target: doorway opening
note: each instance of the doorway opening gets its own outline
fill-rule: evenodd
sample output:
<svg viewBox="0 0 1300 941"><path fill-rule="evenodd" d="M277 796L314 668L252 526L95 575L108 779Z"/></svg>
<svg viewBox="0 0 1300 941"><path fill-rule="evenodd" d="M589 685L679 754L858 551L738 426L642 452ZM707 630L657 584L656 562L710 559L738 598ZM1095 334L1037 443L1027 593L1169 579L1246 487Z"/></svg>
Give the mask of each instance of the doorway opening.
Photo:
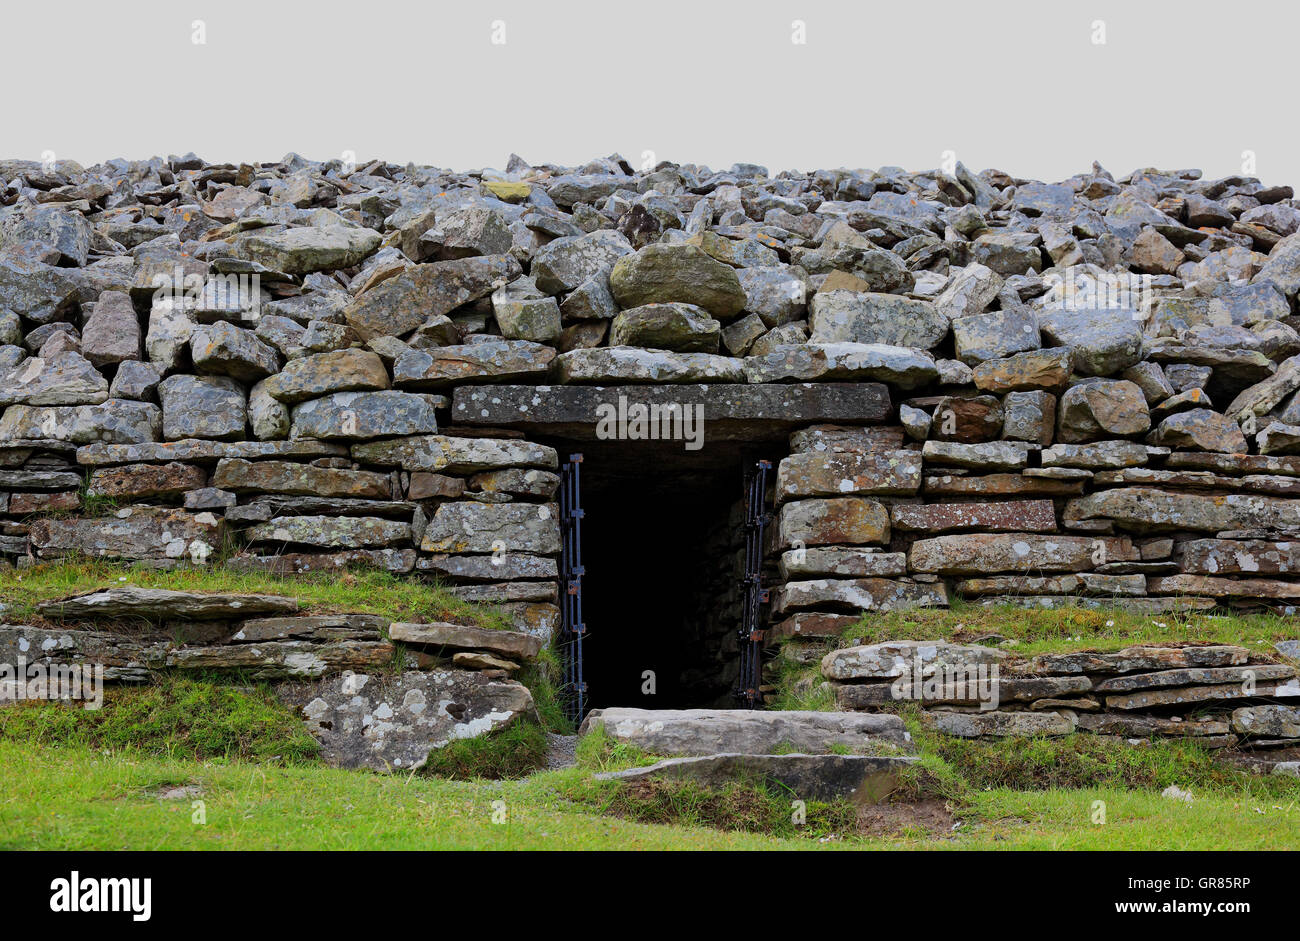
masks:
<svg viewBox="0 0 1300 941"><path fill-rule="evenodd" d="M701 452L684 452L680 442L549 440L562 456L582 451L582 613L587 629L583 649L588 707L691 708L737 706L732 694L737 683L744 548L743 468L773 448L739 442L713 443Z"/></svg>

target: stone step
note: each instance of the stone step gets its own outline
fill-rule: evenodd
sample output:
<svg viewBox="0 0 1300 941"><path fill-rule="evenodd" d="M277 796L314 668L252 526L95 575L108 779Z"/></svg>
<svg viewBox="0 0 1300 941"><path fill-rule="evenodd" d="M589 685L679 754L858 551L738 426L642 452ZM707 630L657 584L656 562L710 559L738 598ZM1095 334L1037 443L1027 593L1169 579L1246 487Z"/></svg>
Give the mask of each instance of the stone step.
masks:
<svg viewBox="0 0 1300 941"><path fill-rule="evenodd" d="M822 755L837 745L858 752L878 749L882 744L909 750L912 742L901 718L891 714L806 711L765 711L714 709L651 710L618 707L592 711L584 721L579 734L586 735L601 727L613 739L631 744L651 754L677 756L706 756L722 754L771 755L779 749Z"/></svg>
<svg viewBox="0 0 1300 941"><path fill-rule="evenodd" d="M790 790L790 799L826 801L844 798L859 804L873 804L882 801L899 786L901 771L919 760L915 757L824 754L795 754L777 755L723 753L668 759L649 766L594 775L595 779L629 782L663 778L688 779L709 787L719 787L738 780L757 779L775 782Z"/></svg>

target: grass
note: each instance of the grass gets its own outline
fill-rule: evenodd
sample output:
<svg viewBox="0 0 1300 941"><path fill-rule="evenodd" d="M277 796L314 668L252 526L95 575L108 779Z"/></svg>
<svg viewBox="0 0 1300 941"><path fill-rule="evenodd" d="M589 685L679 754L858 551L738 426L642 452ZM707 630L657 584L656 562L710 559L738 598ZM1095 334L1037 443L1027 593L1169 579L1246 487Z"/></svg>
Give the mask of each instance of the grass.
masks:
<svg viewBox="0 0 1300 941"><path fill-rule="evenodd" d="M1300 636L1300 628L1295 619L1271 613L1233 614L1218 612L1185 612L1154 615L1119 610L1070 607L1053 610L974 605L958 601L949 609L925 608L869 614L841 634L842 645L906 639L921 640L944 639L967 643L991 634L1016 642L1005 647L1016 655L1028 656L1088 649L1113 650L1132 645L1175 641L1240 645L1264 656L1276 656L1273 642Z"/></svg>
<svg viewBox="0 0 1300 941"><path fill-rule="evenodd" d="M920 761L905 773L889 826L868 828L846 803L808 804L803 823L792 817L791 794L761 781L742 781L716 791L678 780L628 785L593 779L593 773L653 764L656 757L597 732L578 742L577 768L541 772L546 750L544 730L527 722L439 751L421 773L389 775L328 769L316 759L315 744L266 686L223 686L215 677L162 677L149 685L111 689L98 713L60 704L22 704L0 710L0 848L453 849L1287 849L1300 845L1300 780L1242 773L1190 741L1159 740L1137 746L1093 735L969 742L920 730L914 705L900 708L921 750ZM953 612L914 611L878 616L824 645L895 638L973 640L991 633L1017 641L1016 654L1180 640L1244 643L1263 655L1275 640L1297 634L1284 619L1269 617L1148 616L1074 609L1034 612L961 606ZM442 590L369 571L321 579L215 574L224 589L291 592L321 611L343 610L434 617ZM6 603L29 605L125 575L135 584L211 590L214 572L141 572L95 562L0 575ZM784 656L773 664L785 708L825 708L829 704L812 664ZM523 672L547 728L564 727L554 687L555 657L549 652ZM943 807L944 827L908 819L909 801ZM1159 795L1171 783L1194 794L1191 804ZM161 796L176 786L188 789L180 801Z"/></svg>
<svg viewBox="0 0 1300 941"><path fill-rule="evenodd" d="M296 763L314 760L320 748L294 711L277 700L267 685L243 688L198 679L163 676L157 683L135 687L107 687L101 709L85 710L80 704L51 702L20 702L0 710L0 739L46 745L73 745L104 749L133 749L144 755L200 760L231 759Z"/></svg>
<svg viewBox="0 0 1300 941"><path fill-rule="evenodd" d="M457 740L431 753L423 772L435 776L459 780L490 779L496 780L520 778L545 767L548 745L546 735L542 728L533 722L519 721L489 734L470 739Z"/></svg>
<svg viewBox="0 0 1300 941"><path fill-rule="evenodd" d="M1300 626L1295 619L1271 613L1237 614L1200 612L1154 615L1111 609L1064 608L1053 610L971 605L957 600L950 609L928 608L872 613L844 630L838 638L806 639L795 642L823 653L836 648L898 640L942 640L969 644L979 641L1002 648L1015 658L1087 650L1112 651L1135 645L1177 642L1230 644L1249 648L1257 659L1287 661L1273 648L1276 641L1300 637ZM800 663L785 650L765 666L765 680L776 688L767 705L773 709L830 711L836 709L833 690L823 683L818 657L812 663Z"/></svg>
<svg viewBox="0 0 1300 941"><path fill-rule="evenodd" d="M938 835L905 828L893 835L868 838L819 837L806 827L773 834L700 826L710 812L690 794L612 797L610 782L595 782L581 767L503 782L445 780L421 775L380 775L293 764L268 766L149 757L130 752L0 741L0 849L534 849L707 850L889 848L933 849L1292 849L1300 843L1300 799L1193 789L1194 803L1170 800L1149 789L1135 791L1108 785L1039 791L976 790L958 810L959 830ZM159 799L161 790L179 786L197 787L200 804ZM643 823L637 815L662 819L662 805L676 803L688 809L669 823Z"/></svg>
<svg viewBox="0 0 1300 941"><path fill-rule="evenodd" d="M493 629L509 628L505 615L493 606L468 602L454 596L438 583L367 568L351 568L342 572L308 573L289 577L236 571L221 565L180 568L168 571L96 560L68 560L0 573L0 598L4 599L4 620L20 623L35 619L35 606L41 602L106 587L127 586L203 592L277 593L297 598L305 614L364 613L380 615L395 621L453 621Z"/></svg>

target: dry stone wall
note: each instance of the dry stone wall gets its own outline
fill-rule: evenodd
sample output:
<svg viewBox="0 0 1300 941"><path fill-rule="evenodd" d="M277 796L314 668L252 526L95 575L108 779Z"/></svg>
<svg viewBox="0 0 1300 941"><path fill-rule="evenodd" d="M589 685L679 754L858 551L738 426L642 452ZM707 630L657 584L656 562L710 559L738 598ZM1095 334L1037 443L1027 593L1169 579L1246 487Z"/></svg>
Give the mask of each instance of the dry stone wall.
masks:
<svg viewBox="0 0 1300 941"><path fill-rule="evenodd" d="M723 170L665 163L637 171L617 155L570 168L511 159L504 172L311 162L292 154L277 164L212 165L189 155L93 166L0 161L0 557L14 566L79 554L165 565L227 564L294 574L365 562L399 573L443 578L464 598L501 604L519 630L548 639L557 622L557 449L542 442L596 438L597 407L615 395L704 407L704 443L778 439L770 547L773 636L837 634L863 610L945 604L956 594L991 602L1120 604L1152 611L1245 603L1290 609L1299 594L1300 470L1300 217L1291 189L1244 177L1204 180L1197 171L1140 170L1118 179L1100 167L1051 185L992 171L824 170L775 174L745 163Z"/></svg>

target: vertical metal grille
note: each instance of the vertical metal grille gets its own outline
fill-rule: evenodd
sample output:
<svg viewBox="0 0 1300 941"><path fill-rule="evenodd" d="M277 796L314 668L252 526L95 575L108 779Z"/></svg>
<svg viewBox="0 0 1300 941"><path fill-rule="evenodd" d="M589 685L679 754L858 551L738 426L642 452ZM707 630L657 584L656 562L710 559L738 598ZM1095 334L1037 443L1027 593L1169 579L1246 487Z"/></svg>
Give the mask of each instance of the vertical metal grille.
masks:
<svg viewBox="0 0 1300 941"><path fill-rule="evenodd" d="M562 587L561 598L561 627L560 646L564 672L564 684L561 692L566 715L576 723L581 721L587 709L587 689L584 676L583 643L586 631L582 607L582 580L584 572L581 549L581 526L584 513L581 507L580 490L580 470L583 458L581 454L572 454L561 466L560 509L560 522L562 539L560 569Z"/></svg>
<svg viewBox="0 0 1300 941"><path fill-rule="evenodd" d="M767 481L772 466L769 461L759 460L752 468L746 468L744 477L745 521L745 566L742 581L742 618L739 630L740 654L740 670L735 696L745 708L758 708L762 706L761 677L762 667L761 660L763 633L761 629L761 606L768 602L769 594L762 584L762 568L766 528L771 519L766 506Z"/></svg>

